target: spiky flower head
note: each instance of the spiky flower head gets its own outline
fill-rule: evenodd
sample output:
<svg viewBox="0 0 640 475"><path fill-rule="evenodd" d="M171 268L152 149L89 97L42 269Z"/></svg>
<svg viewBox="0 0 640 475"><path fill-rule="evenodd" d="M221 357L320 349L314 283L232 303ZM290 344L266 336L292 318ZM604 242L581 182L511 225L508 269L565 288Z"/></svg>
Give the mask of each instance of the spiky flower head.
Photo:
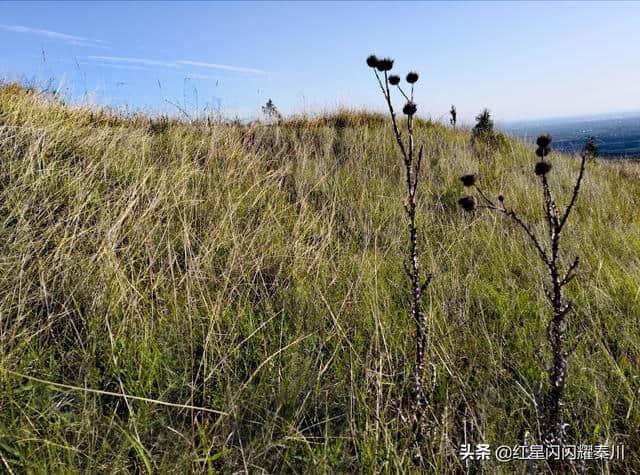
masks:
<svg viewBox="0 0 640 475"><path fill-rule="evenodd" d="M468 212L473 211L476 207L477 202L475 197L473 196L464 196L458 200L459 205L463 208L463 210Z"/></svg>
<svg viewBox="0 0 640 475"><path fill-rule="evenodd" d="M539 147L536 151L536 155L542 159L543 158L549 154L551 152L551 148L549 147L543 147L545 148Z"/></svg>
<svg viewBox="0 0 640 475"><path fill-rule="evenodd" d="M403 113L410 116L416 113L417 109L417 105L415 103L411 102L407 102L403 108Z"/></svg>
<svg viewBox="0 0 640 475"><path fill-rule="evenodd" d="M417 72L412 72L409 72L406 77L406 81L411 84L412 84L418 81L419 76Z"/></svg>
<svg viewBox="0 0 640 475"><path fill-rule="evenodd" d="M548 155L551 151L550 145L552 140L549 134L545 134L547 135L542 135L537 138L536 143L538 147L536 151L536 155L542 159L543 158Z"/></svg>
<svg viewBox="0 0 640 475"><path fill-rule="evenodd" d="M390 58L383 58L378 60L376 66L378 70L379 71L383 72L391 70L393 66L394 60Z"/></svg>
<svg viewBox="0 0 640 475"><path fill-rule="evenodd" d="M469 187L474 185L476 182L477 177L473 174L469 174L461 177L460 176L460 180L465 187Z"/></svg>
<svg viewBox="0 0 640 475"><path fill-rule="evenodd" d="M379 61L376 55L372 54L373 55L368 56L366 61L368 66L372 68L376 68L378 64Z"/></svg>
<svg viewBox="0 0 640 475"><path fill-rule="evenodd" d="M551 143L552 139L551 139L550 135L546 134L547 135L542 135L537 138L536 143L538 147L543 149L548 147Z"/></svg>
<svg viewBox="0 0 640 475"><path fill-rule="evenodd" d="M551 163L544 161L540 161L536 163L535 168L534 170L536 175L541 176L545 175L550 171L552 167Z"/></svg>
<svg viewBox="0 0 640 475"><path fill-rule="evenodd" d="M388 78L390 84L396 86L394 85L398 85L400 82L400 77L396 75L390 75Z"/></svg>

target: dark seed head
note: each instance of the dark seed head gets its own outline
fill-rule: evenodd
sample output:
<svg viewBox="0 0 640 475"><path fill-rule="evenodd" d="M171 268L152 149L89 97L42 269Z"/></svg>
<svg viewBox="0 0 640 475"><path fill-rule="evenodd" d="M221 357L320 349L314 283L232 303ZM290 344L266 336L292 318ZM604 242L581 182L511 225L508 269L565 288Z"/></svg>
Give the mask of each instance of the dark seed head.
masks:
<svg viewBox="0 0 640 475"><path fill-rule="evenodd" d="M542 135L537 138L536 143L538 147L543 149L548 148L551 143L552 139L551 139L550 135L546 134L547 135Z"/></svg>
<svg viewBox="0 0 640 475"><path fill-rule="evenodd" d="M548 155L551 151L552 150L548 147L543 147L545 148L539 147L536 151L536 155L541 158L543 158Z"/></svg>
<svg viewBox="0 0 640 475"><path fill-rule="evenodd" d="M501 203L504 202L504 197L503 195L499 195L498 198L498 199Z"/></svg>
<svg viewBox="0 0 640 475"><path fill-rule="evenodd" d="M541 176L545 175L550 171L552 167L551 163L543 161L540 161L536 163L535 168L534 170L536 175Z"/></svg>
<svg viewBox="0 0 640 475"><path fill-rule="evenodd" d="M474 185L476 182L476 176L472 174L468 174L461 177L460 176L460 180L466 188Z"/></svg>
<svg viewBox="0 0 640 475"><path fill-rule="evenodd" d="M463 208L463 210L468 212L473 211L476 207L476 198L473 196L464 196L458 200L459 205Z"/></svg>
<svg viewBox="0 0 640 475"><path fill-rule="evenodd" d="M379 60L378 60L377 56L373 55L368 56L366 61L368 66L372 68L376 68L378 64Z"/></svg>
<svg viewBox="0 0 640 475"><path fill-rule="evenodd" d="M388 79L390 84L396 86L394 85L398 85L400 82L400 77L396 75L390 75Z"/></svg>
<svg viewBox="0 0 640 475"><path fill-rule="evenodd" d="M406 81L411 84L416 83L419 77L418 73L414 72L409 72L406 77Z"/></svg>
<svg viewBox="0 0 640 475"><path fill-rule="evenodd" d="M394 60L390 58L383 58L378 60L376 66L378 70L379 71L383 72L391 70L393 66Z"/></svg>
<svg viewBox="0 0 640 475"><path fill-rule="evenodd" d="M403 113L410 116L416 113L417 109L417 107L415 103L411 102L407 102L403 108Z"/></svg>

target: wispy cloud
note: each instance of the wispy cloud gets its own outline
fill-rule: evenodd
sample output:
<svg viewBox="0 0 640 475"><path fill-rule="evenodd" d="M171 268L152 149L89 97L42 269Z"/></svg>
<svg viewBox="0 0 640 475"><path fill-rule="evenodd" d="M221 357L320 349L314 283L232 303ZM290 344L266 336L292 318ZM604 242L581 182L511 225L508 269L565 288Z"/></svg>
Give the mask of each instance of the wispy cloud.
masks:
<svg viewBox="0 0 640 475"><path fill-rule="evenodd" d="M228 71L249 73L256 74L266 74L266 72L262 70L251 68L242 67L227 65L220 64L186 60L180 60L175 62L178 64L187 65Z"/></svg>
<svg viewBox="0 0 640 475"><path fill-rule="evenodd" d="M205 68L241 73L256 74L260 75L267 74L265 71L259 69L220 64L186 60L181 60L167 61L143 58L108 56L86 56L85 59L99 62L127 64L134 64L146 66L155 66L176 69L180 69L185 66ZM196 78L196 73L191 74Z"/></svg>
<svg viewBox="0 0 640 475"><path fill-rule="evenodd" d="M172 61L164 61L147 59L139 58L125 57L107 56L87 56L84 58L99 62L120 63L136 64L140 65L151 66L157 66L171 68L177 68L179 67L177 63Z"/></svg>
<svg viewBox="0 0 640 475"><path fill-rule="evenodd" d="M64 33L49 30L33 28L20 25L12 25L0 24L0 29L11 32L43 36L55 40L62 41L79 46L103 48L108 48L105 46L107 42L101 40L72 35Z"/></svg>
<svg viewBox="0 0 640 475"><path fill-rule="evenodd" d="M88 66L95 66L109 68L129 70L144 70L149 71L153 69L141 66L133 65L113 64L103 63L99 63L84 61L80 61L78 64Z"/></svg>
<svg viewBox="0 0 640 475"><path fill-rule="evenodd" d="M192 72L187 72L189 73L185 73L188 79L198 79L215 80L217 81L221 79L220 77L216 76L205 75L203 74Z"/></svg>
<svg viewBox="0 0 640 475"><path fill-rule="evenodd" d="M104 68L109 68L127 70L152 71L155 70L151 66L166 66L170 67L171 63L167 63L159 61L154 61L153 63L149 63L150 60L141 60L135 61L137 58L123 58L96 56L89 56L84 58L89 59L94 61L80 60L79 65L88 66L94 66ZM220 76L214 76L174 69L171 71L183 75L189 79L220 80ZM117 62L118 59L127 59L128 61ZM178 67L174 65L172 67Z"/></svg>

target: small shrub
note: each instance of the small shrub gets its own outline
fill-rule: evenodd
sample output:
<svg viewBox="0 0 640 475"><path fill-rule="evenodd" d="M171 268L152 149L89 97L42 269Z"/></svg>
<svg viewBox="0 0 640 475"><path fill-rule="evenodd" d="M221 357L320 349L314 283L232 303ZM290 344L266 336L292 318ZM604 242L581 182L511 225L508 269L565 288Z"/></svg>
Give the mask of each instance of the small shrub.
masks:
<svg viewBox="0 0 640 475"><path fill-rule="evenodd" d="M508 146L508 142L505 136L498 132L494 131L494 124L488 109L484 109L481 113L476 116L476 124L472 130L471 145L475 156L479 159L485 159L490 157L495 153L500 153L505 151Z"/></svg>
<svg viewBox="0 0 640 475"><path fill-rule="evenodd" d="M582 154L586 155L588 160L589 159L593 160L599 156L599 149L596 143L596 140L594 136L588 136L585 144L582 151Z"/></svg>
<svg viewBox="0 0 640 475"><path fill-rule="evenodd" d="M281 115L271 98L269 98L265 105L262 107L262 111L268 121L279 121L283 118Z"/></svg>
<svg viewBox="0 0 640 475"><path fill-rule="evenodd" d="M473 136L480 136L484 134L489 134L493 132L494 123L490 115L490 111L485 108L481 113L476 116L476 123L473 129Z"/></svg>

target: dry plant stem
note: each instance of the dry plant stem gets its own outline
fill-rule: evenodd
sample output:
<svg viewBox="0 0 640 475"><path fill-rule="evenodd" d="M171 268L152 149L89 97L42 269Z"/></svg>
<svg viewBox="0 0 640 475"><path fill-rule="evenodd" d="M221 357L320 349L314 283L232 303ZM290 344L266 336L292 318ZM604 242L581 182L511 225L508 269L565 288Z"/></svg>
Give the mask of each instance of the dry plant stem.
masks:
<svg viewBox="0 0 640 475"><path fill-rule="evenodd" d="M413 115L407 116L408 147L405 147L401 134L398 128L394 110L392 106L388 79L385 71L384 86L377 72L375 72L390 112L394 134L400 149L405 166L408 197L405 208L409 221L409 266L404 266L407 275L411 282L412 290L412 296L411 315L416 327L416 339L415 362L413 372L413 400L417 404L415 416L418 421L423 411L423 407L426 402L424 382L425 355L428 333L428 320L422 302L422 296L431 279L431 274L426 275L425 281L421 281L418 257L416 211L416 193L423 151L421 146L416 160L414 151ZM413 99L413 87L412 85L411 99Z"/></svg>
<svg viewBox="0 0 640 475"><path fill-rule="evenodd" d="M384 86L379 76L377 71L374 70L377 79L387 103L390 113L394 135L399 146L402 154L406 163L407 155L402 138L401 133L398 128L395 113L391 101L387 72L385 72L385 83Z"/></svg>
<svg viewBox="0 0 640 475"><path fill-rule="evenodd" d="M579 262L577 256L564 274L560 269L559 254L561 233L574 206L582 181L585 169L586 155L583 154L578 178L573 189L571 200L564 213L560 215L545 173L541 179L543 191L546 221L548 228L550 251L546 250L528 225L514 211L503 206L497 206L477 188L486 205L478 206L500 212L512 219L526 232L538 251L548 270L550 281L550 288L545 288L545 292L552 311L552 317L548 324L547 335L552 351L551 365L547 370L551 387L543 399L537 403L543 407L540 413L544 443L562 445L564 433L561 415L561 411L566 392L568 373L567 358L575 348L576 344L567 349L567 326L566 317L572 308L572 303L563 296L563 289L575 276L575 270Z"/></svg>

